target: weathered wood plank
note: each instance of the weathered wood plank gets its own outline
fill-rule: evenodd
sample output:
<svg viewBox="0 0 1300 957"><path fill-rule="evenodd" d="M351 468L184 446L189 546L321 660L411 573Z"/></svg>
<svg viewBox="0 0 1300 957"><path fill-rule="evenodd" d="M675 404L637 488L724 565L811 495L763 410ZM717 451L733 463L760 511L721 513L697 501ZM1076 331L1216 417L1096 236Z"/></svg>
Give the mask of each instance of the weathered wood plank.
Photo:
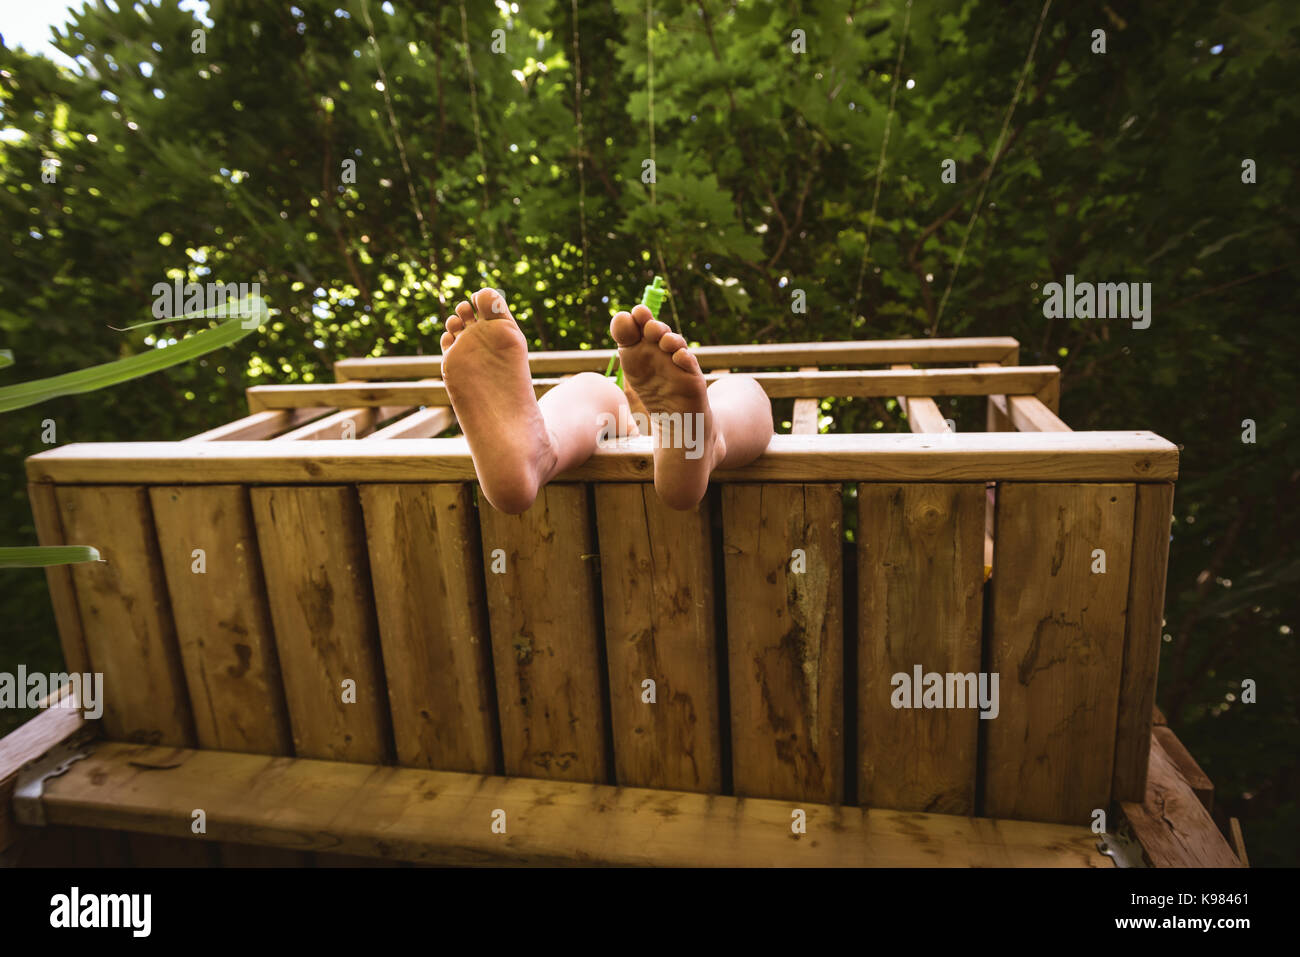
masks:
<svg viewBox="0 0 1300 957"><path fill-rule="evenodd" d="M866 806L957 814L974 814L979 713L978 685L982 632L985 488L981 483L958 485L858 485L858 749L859 801ZM943 707L912 707L923 698L921 683L915 681L917 667L924 673L970 675L976 682L969 687L956 680L951 687L962 696ZM904 674L910 684L900 687L891 679Z"/></svg>
<svg viewBox="0 0 1300 957"><path fill-rule="evenodd" d="M1115 771L1112 794L1114 800L1140 800L1146 789L1145 782L1156 692L1173 501L1173 484L1161 483L1137 486L1128 590L1128 609L1116 730Z"/></svg>
<svg viewBox="0 0 1300 957"><path fill-rule="evenodd" d="M839 803L843 798L844 753L843 730L842 503L839 485L731 485L723 488L724 561L734 790L736 795Z"/></svg>
<svg viewBox="0 0 1300 957"><path fill-rule="evenodd" d="M637 485L599 485L595 488L616 778L618 785L722 793L720 693L715 629L711 533L707 499L694 511L675 511L661 504L651 484ZM645 681L653 681L654 702L647 702Z"/></svg>
<svg viewBox="0 0 1300 957"><path fill-rule="evenodd" d="M794 401L791 423L791 434L817 434L819 430L820 403L817 398L801 398ZM805 366L800 368L800 372L816 371L817 366Z"/></svg>
<svg viewBox="0 0 1300 957"><path fill-rule="evenodd" d="M1142 482L1171 481L1177 477L1178 447L1149 432L1035 433L967 433L945 435L877 434L774 435L764 455L745 467L714 472L712 480L719 483L801 481L977 481ZM72 484L123 483L199 484L216 483L310 483L474 481L475 473L467 442L462 437L391 442L332 442L102 443L69 445L27 458L28 479ZM653 473L651 437L620 440L614 448L599 448L585 464L559 477L561 481L651 481Z"/></svg>
<svg viewBox="0 0 1300 957"><path fill-rule="evenodd" d="M161 559L173 608L180 653L200 747L275 755L292 755L292 739L247 490L240 486L217 485L209 486L159 486L149 490Z"/></svg>
<svg viewBox="0 0 1300 957"><path fill-rule="evenodd" d="M353 489L345 487L254 487L250 492L296 755L344 761L386 762L391 754L388 708L372 600L362 517Z"/></svg>
<svg viewBox="0 0 1300 957"><path fill-rule="evenodd" d="M1157 726L1151 730L1151 739L1159 742L1166 755L1173 763L1207 811L1213 813L1214 795L1214 784L1172 730L1166 726Z"/></svg>
<svg viewBox="0 0 1300 957"><path fill-rule="evenodd" d="M988 637L990 670L1000 675L1000 715L988 722L985 812L993 816L1076 823L1088 821L1093 811L1110 803L1117 710L1123 653L1135 494L1133 485L1064 485L1003 483L998 490L996 529L998 565L992 580L992 634Z"/></svg>
<svg viewBox="0 0 1300 957"><path fill-rule="evenodd" d="M226 424L186 438L184 442L233 441L249 441L269 438L294 428L329 411L326 407L309 407L294 409L279 409L257 412Z"/></svg>
<svg viewBox="0 0 1300 957"><path fill-rule="evenodd" d="M276 441L334 440L356 439L373 430L378 421L382 410L376 407L361 407L340 410L315 421L310 422L280 436Z"/></svg>
<svg viewBox="0 0 1300 957"><path fill-rule="evenodd" d="M24 766L85 729L86 722L80 709L74 706L77 698L68 699L73 692L73 684L65 684L42 702L43 711L0 739L0 852L4 852L18 840L20 829L13 817L12 798L19 774Z"/></svg>
<svg viewBox="0 0 1300 957"><path fill-rule="evenodd" d="M840 365L851 366L920 362L974 362L984 360L999 364L1018 355L1018 341L1011 337L968 338L873 341L781 343L750 345L704 346L691 349L703 369L751 369L767 367ZM333 364L338 381L362 379L387 380L441 376L441 355L342 359ZM575 373L585 371L603 372L617 350L610 349L534 352L528 355L531 373Z"/></svg>
<svg viewBox="0 0 1300 957"><path fill-rule="evenodd" d="M497 774L497 721L479 551L479 531L471 488L465 484L428 484L420 485L366 485L360 489L398 762L402 766Z"/></svg>
<svg viewBox="0 0 1300 957"><path fill-rule="evenodd" d="M69 672L86 673L91 671L71 569L65 565L46 567L45 572L65 665ZM43 546L56 546L85 543L69 541L64 535L54 485L46 483L28 483L28 493L39 544Z"/></svg>
<svg viewBox="0 0 1300 957"><path fill-rule="evenodd" d="M62 525L70 542L98 547L103 561L70 566L89 658L94 670L103 674L104 701L103 723L106 734L116 740L184 747L195 744L195 731L147 493L143 487L59 487L56 492Z"/></svg>
<svg viewBox="0 0 1300 957"><path fill-rule="evenodd" d="M1237 867L1241 865L1209 814L1158 742L1153 739L1150 750L1150 766L1147 777L1146 793L1143 802L1120 802L1120 808L1141 845L1150 864L1156 867Z"/></svg>
<svg viewBox="0 0 1300 957"><path fill-rule="evenodd" d="M452 426L456 420L449 407L434 407L418 410L401 418L389 425L370 433L364 439L372 441L394 439L409 439L434 437Z"/></svg>
<svg viewBox="0 0 1300 957"><path fill-rule="evenodd" d="M1060 376L1056 366L847 371L754 372L750 374L771 398L823 398L832 396L859 397L903 395L910 396L1011 394L1038 395L1051 407L1052 385ZM321 405L342 408L374 406L445 406L451 403L445 386L439 379L414 382L358 382L257 386L245 390L251 411ZM535 395L541 396L564 380L557 378L536 378L532 380ZM704 374L711 384L727 372L712 372Z"/></svg>
<svg viewBox="0 0 1300 957"><path fill-rule="evenodd" d="M188 835L189 809L202 805L208 812L208 838L443 864L561 864L637 866L1074 866L1112 868L1114 863L1096 850L1096 836L1087 828L798 803L807 817L807 834L793 834L791 802L520 778L495 777L306 760L287 760L209 751L153 751L111 743L48 784L44 810L51 823L75 822L180 836ZM164 759L175 768L144 775L129 762ZM497 810L505 811L505 834L492 832Z"/></svg>
<svg viewBox="0 0 1300 957"><path fill-rule="evenodd" d="M607 780L605 705L600 670L595 551L589 520L586 488L580 485L550 484L542 489L531 509L517 516L495 510L479 492L478 505L505 774L555 778L570 781L603 782Z"/></svg>

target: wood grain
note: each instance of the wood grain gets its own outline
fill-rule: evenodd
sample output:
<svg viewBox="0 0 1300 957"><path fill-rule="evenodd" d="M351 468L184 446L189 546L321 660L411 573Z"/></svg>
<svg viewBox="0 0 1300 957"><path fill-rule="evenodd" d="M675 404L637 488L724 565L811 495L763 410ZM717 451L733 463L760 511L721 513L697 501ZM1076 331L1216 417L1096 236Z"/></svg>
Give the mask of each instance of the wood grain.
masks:
<svg viewBox="0 0 1300 957"><path fill-rule="evenodd" d="M1135 494L1133 485L1064 485L1003 483L998 490L996 533L998 564L992 580L992 634L988 637L990 669L1000 675L1000 715L987 723L987 759L984 811L990 816L1076 823L1088 822L1094 809L1109 807L1125 627ZM1095 548L1104 550L1106 573L1093 573Z"/></svg>
<svg viewBox="0 0 1300 957"><path fill-rule="evenodd" d="M1014 365L1020 344L1012 337L970 337L946 339L912 339L704 346L691 349L705 370L827 365L853 366L919 362L974 362L983 360ZM333 364L337 380L389 380L441 376L441 355L342 359ZM529 364L532 374L551 373L604 372L616 349L530 352Z"/></svg>
<svg viewBox="0 0 1300 957"><path fill-rule="evenodd" d="M732 485L723 488L724 554L734 788L736 795L838 803L843 799L843 732L842 503L839 485ZM792 571L795 549L804 551L805 571Z"/></svg>
<svg viewBox="0 0 1300 957"><path fill-rule="evenodd" d="M1173 485L1169 483L1137 485L1123 663L1116 731L1115 770L1112 794L1114 800L1140 801L1146 790L1145 778L1156 694L1173 501Z"/></svg>
<svg viewBox="0 0 1300 957"><path fill-rule="evenodd" d="M89 658L94 671L103 673L103 725L106 735L116 740L184 747L194 745L196 738L171 611L156 541L148 496L143 487L74 486L55 490L62 524L69 542L98 547L103 561L70 566Z"/></svg>
<svg viewBox="0 0 1300 957"><path fill-rule="evenodd" d="M208 809L208 838L439 864L500 864L751 867L790 866L1073 866L1113 868L1113 861L1097 852L1095 835L1087 828L799 803L807 818L807 834L792 834L792 804L788 802L523 778L509 778L295 759L288 760L210 751L161 752L175 769L146 775L129 762L158 760L160 752L111 743L49 784L43 805L52 824L73 822L187 837L188 809L200 802ZM493 814L505 812L506 833L492 833Z"/></svg>
<svg viewBox="0 0 1300 957"><path fill-rule="evenodd" d="M247 489L242 486L156 486L149 491L161 560L171 599L181 659L192 706L199 747L274 755L292 755L292 741ZM195 549L202 549L203 573L195 573Z"/></svg>
<svg viewBox="0 0 1300 957"><path fill-rule="evenodd" d="M391 754L388 707L373 607L362 519L353 488L322 486L318 487L258 487L250 492L296 755L305 757L384 763ZM355 681L355 702L344 701L344 680Z"/></svg>
<svg viewBox="0 0 1300 957"><path fill-rule="evenodd" d="M676 511L663 506L651 485L605 485L595 488L616 778L618 785L722 793L722 777L718 652L714 625L713 552L707 499L694 511ZM654 702L645 701L647 679L654 682Z"/></svg>
<svg viewBox="0 0 1300 957"><path fill-rule="evenodd" d="M1158 742L1153 740L1150 750L1150 761L1145 796L1142 802L1120 802L1120 808L1141 845L1150 864L1155 867L1239 867L1241 863L1221 834L1210 815Z"/></svg>
<svg viewBox="0 0 1300 957"><path fill-rule="evenodd" d="M71 566L47 566L45 573L66 669L70 672L87 673L92 670L89 659L76 596ZM54 486L47 483L28 483L28 492L39 544L43 546L59 546L79 543L67 540L64 534Z"/></svg>
<svg viewBox="0 0 1300 957"><path fill-rule="evenodd" d="M917 434L774 435L765 453L748 466L714 472L714 483L804 481L963 481L1140 482L1171 481L1178 476L1178 447L1149 432L965 433L936 436ZM305 441L301 442L122 443L71 444L26 459L29 480L67 483L138 483L161 484L255 483L324 484L372 482L475 481L474 466L464 437L380 442ZM585 464L557 478L563 481L651 481L653 476L652 439L647 436L618 441L617 447L599 448Z"/></svg>
<svg viewBox="0 0 1300 957"><path fill-rule="evenodd" d="M985 489L981 483L958 485L858 485L858 749L859 801L866 806L970 815L974 813L979 712L977 695L957 708L895 708L893 676L901 673L912 683L916 665L925 673L979 676L982 633Z"/></svg>
<svg viewBox="0 0 1300 957"><path fill-rule="evenodd" d="M497 715L479 549L479 531L472 489L466 484L365 485L360 490L398 761L402 766L497 774Z"/></svg>
<svg viewBox="0 0 1300 957"><path fill-rule="evenodd" d="M579 485L551 484L543 488L531 509L517 516L495 510L479 492L478 502L486 595L490 623L505 774L554 778L570 781L602 782L607 781L605 695L600 671L596 573L598 560L589 521L586 488ZM504 559L504 571L493 571L493 564Z"/></svg>

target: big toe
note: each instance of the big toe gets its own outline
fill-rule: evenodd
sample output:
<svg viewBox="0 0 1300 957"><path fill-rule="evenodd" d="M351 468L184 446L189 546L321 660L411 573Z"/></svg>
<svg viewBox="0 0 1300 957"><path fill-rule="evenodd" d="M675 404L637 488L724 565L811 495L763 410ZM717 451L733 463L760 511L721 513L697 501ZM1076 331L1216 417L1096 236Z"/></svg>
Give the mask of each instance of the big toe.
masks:
<svg viewBox="0 0 1300 957"><path fill-rule="evenodd" d="M480 319L508 319L512 318L504 298L500 292L489 287L481 288L472 298L475 310Z"/></svg>
<svg viewBox="0 0 1300 957"><path fill-rule="evenodd" d="M619 346L628 347L636 345L642 338L641 325L627 311L620 311L614 316L610 326L610 334Z"/></svg>

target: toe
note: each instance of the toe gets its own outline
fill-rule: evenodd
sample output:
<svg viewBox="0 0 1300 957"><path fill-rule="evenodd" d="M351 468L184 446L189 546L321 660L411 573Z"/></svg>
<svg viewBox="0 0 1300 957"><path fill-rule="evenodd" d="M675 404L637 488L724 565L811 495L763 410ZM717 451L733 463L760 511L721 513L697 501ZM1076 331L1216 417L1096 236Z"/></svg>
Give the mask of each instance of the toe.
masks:
<svg viewBox="0 0 1300 957"><path fill-rule="evenodd" d="M687 348L681 348L672 354L672 359L673 363L684 370L694 374L702 374L701 369L696 358Z"/></svg>
<svg viewBox="0 0 1300 957"><path fill-rule="evenodd" d="M446 332L455 336L465 329L465 321L457 314L453 314L452 316L448 317L445 324Z"/></svg>
<svg viewBox="0 0 1300 957"><path fill-rule="evenodd" d="M440 345L443 352L446 353L450 347L455 343L455 335L450 332L445 332L440 339Z"/></svg>
<svg viewBox="0 0 1300 957"><path fill-rule="evenodd" d="M674 353L687 347L687 343L683 336L677 333L669 332L660 339L659 345L662 350L670 354Z"/></svg>
<svg viewBox="0 0 1300 957"><path fill-rule="evenodd" d="M631 310L631 315L638 325L643 327L649 322L653 320L653 315L647 306L643 304L638 304Z"/></svg>
<svg viewBox="0 0 1300 957"><path fill-rule="evenodd" d="M664 323L654 319L652 319L644 323L643 330L644 337L647 342L657 344L662 337L670 332L670 328Z"/></svg>
<svg viewBox="0 0 1300 957"><path fill-rule="evenodd" d="M610 333L617 344L624 347L634 346L642 339L641 326L627 311L620 311L613 317L610 327Z"/></svg>
<svg viewBox="0 0 1300 957"><path fill-rule="evenodd" d="M511 318L508 308L503 296L495 289L485 287L474 294L473 300L476 311L479 317L485 319L496 319Z"/></svg>
<svg viewBox="0 0 1300 957"><path fill-rule="evenodd" d="M467 301L463 301L456 306L456 312L464 324L467 325L476 319L472 305Z"/></svg>

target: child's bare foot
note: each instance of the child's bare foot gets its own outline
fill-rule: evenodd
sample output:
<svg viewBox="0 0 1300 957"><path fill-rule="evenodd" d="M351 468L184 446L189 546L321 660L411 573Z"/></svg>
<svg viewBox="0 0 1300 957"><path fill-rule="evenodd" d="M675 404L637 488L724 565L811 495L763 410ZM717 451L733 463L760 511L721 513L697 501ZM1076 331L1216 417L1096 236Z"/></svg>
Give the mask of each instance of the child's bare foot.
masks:
<svg viewBox="0 0 1300 957"><path fill-rule="evenodd" d="M630 313L618 312L611 324L611 334L619 346L619 359L626 378L649 412L654 443L654 484L660 499L672 509L691 509L704 497L713 467L727 455L723 435L716 429L706 383L696 358L690 353L682 336L672 332L666 324L652 318L649 308L639 304Z"/></svg>
<svg viewBox="0 0 1300 957"><path fill-rule="evenodd" d="M532 505L539 488L555 474L557 462L556 443L545 423L534 393L527 357L527 341L510 313L502 296L494 289L483 288L472 296L473 303L462 301L448 320L440 343L443 351L442 374L456 417L466 437L484 495L495 508L513 515L524 511Z"/></svg>

